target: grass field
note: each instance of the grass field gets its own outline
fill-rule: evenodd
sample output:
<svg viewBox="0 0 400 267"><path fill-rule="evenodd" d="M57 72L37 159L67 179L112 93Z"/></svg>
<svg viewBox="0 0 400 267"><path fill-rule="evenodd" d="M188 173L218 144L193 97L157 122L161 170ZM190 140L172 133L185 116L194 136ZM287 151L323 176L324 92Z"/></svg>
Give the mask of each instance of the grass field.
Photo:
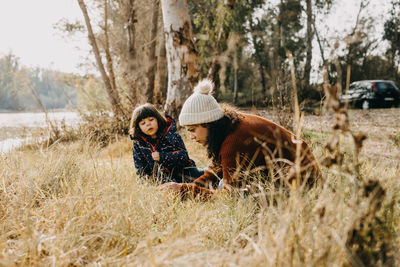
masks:
<svg viewBox="0 0 400 267"><path fill-rule="evenodd" d="M0 157L0 266L262 266L350 266L375 265L400 266L400 109L381 109L377 110L353 110L349 112L351 130L356 133L362 131L368 136L361 150L356 173L346 167L352 160L354 147L347 135L341 136L341 148L344 153L344 165L323 167L324 180L308 192L291 191L289 196L273 189L246 196L239 193L221 194L207 202L192 199L182 200L178 197L158 191L155 185L141 180L135 173L131 152L131 141L126 137L118 137L114 143L102 148L83 140L67 143L58 143L47 148L38 145L35 149L14 151ZM305 115L302 136L311 146L317 158L322 159L327 153L324 147L331 135L332 115ZM186 133L182 132L190 155L201 167L207 166L205 150L187 139ZM260 115L276 120L273 113L259 111Z"/></svg>

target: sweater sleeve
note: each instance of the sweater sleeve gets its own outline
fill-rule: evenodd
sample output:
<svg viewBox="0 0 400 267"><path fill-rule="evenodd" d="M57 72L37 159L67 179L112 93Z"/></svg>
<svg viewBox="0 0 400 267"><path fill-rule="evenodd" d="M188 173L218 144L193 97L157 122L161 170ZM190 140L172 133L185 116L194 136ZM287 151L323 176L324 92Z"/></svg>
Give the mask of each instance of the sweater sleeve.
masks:
<svg viewBox="0 0 400 267"><path fill-rule="evenodd" d="M199 177L194 181L192 182L196 185L200 187L209 188L210 186L210 184L217 183L218 183L220 178L217 177L215 171L211 170L206 170L203 175Z"/></svg>
<svg viewBox="0 0 400 267"><path fill-rule="evenodd" d="M184 196L200 197L202 199L207 199L211 197L214 193L221 192L221 190L219 190L208 189L212 183L218 183L220 178L219 177L222 173L218 171L214 170L210 169L212 170L206 170L203 175L196 179L193 183L189 184L182 184L181 190L181 194Z"/></svg>
<svg viewBox="0 0 400 267"><path fill-rule="evenodd" d="M160 162L160 164L168 169L171 169L178 166L181 167L185 167L192 164L189 164L190 159L189 158L186 148L182 139L180 135L178 134L174 134L173 138L170 139L171 145L173 147L173 151L171 152L159 152L160 158L159 164Z"/></svg>
<svg viewBox="0 0 400 267"><path fill-rule="evenodd" d="M136 142L134 142L133 149L133 157L136 170L137 174L140 175L144 174L148 175L152 175L153 165L154 167L154 161L150 161L146 160L139 146Z"/></svg>
<svg viewBox="0 0 400 267"><path fill-rule="evenodd" d="M239 154L241 154L236 150L232 148L235 146L224 145L226 146L221 147L220 155L221 159L222 174L223 180L223 188L225 188L232 185L234 181L232 176L237 168L238 166L240 169L240 163L242 162L237 162L237 160L240 160Z"/></svg>
<svg viewBox="0 0 400 267"><path fill-rule="evenodd" d="M181 191L182 195L191 195L195 197L199 195L202 198L208 198L217 192L228 191L232 188L231 186L233 182L232 179L232 175L234 172L236 167L237 149L235 146L230 145L230 141L222 143L224 144L221 147L220 153L221 167L211 167L211 170L207 170L203 175L198 178L191 184L182 184ZM221 176L223 180L223 186L222 190L214 190L208 189L210 183L218 182Z"/></svg>
<svg viewBox="0 0 400 267"><path fill-rule="evenodd" d="M219 190L215 190L209 189L202 187L198 186L195 184L191 184L183 183L182 185L181 183L181 188L180 193L185 197L191 196L192 197L198 197L203 200L206 200L212 197L216 192L221 191Z"/></svg>

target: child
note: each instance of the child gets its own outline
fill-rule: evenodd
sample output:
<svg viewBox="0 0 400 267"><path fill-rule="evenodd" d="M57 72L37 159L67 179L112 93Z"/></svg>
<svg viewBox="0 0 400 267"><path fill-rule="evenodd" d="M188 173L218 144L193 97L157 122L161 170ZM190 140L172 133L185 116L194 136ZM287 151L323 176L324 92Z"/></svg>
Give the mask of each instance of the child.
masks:
<svg viewBox="0 0 400 267"><path fill-rule="evenodd" d="M195 162L189 158L186 148L180 135L176 131L176 125L174 120L166 114L165 118L152 104L145 104L138 107L133 111L130 129L130 138L134 141L133 148L133 157L136 169L138 174L154 178L159 182L163 183L169 181L181 183L186 179L191 181L201 176L204 172L196 167Z"/></svg>

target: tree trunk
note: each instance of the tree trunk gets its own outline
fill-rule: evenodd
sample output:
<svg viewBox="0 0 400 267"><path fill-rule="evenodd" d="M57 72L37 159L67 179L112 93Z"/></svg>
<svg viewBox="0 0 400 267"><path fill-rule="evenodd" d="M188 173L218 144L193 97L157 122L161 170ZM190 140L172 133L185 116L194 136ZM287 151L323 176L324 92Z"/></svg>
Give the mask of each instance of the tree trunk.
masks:
<svg viewBox="0 0 400 267"><path fill-rule="evenodd" d="M233 99L233 103L235 104L237 103L238 95L238 74L237 76L238 68L238 62L237 47L235 47L234 54L234 60L233 64L234 72L234 82Z"/></svg>
<svg viewBox="0 0 400 267"><path fill-rule="evenodd" d="M346 57L347 69L346 67L347 72L346 73L347 77L346 78L346 83L351 81L350 80L351 68L354 58L354 47L352 43L353 42L347 42L347 46L348 52ZM360 16L362 11L369 3L368 1L362 0L361 0L355 24L353 30L348 36L348 37L353 36L357 36L358 34L357 29L360 22ZM339 89L339 93L343 92L342 91L343 85L343 74L340 63L339 59L336 59L335 64L337 68L338 74L338 83L340 84Z"/></svg>
<svg viewBox="0 0 400 267"><path fill-rule="evenodd" d="M260 77L261 89L263 100L264 102L266 98L266 85L264 73L264 68L261 62L258 63L258 68Z"/></svg>
<svg viewBox="0 0 400 267"><path fill-rule="evenodd" d="M116 87L115 77L113 65L113 61L111 55L109 42L108 29L108 0L104 0L104 27L105 43L105 47L104 47L107 63L107 68L110 80L111 85L113 90L117 90Z"/></svg>
<svg viewBox="0 0 400 267"><path fill-rule="evenodd" d="M87 10L86 6L83 0L78 0L78 2L84 16L84 17L88 32L88 37L94 53L96 60L97 66L101 74L112 109L116 117L125 116L121 108L120 100L119 95L117 90L113 90L111 82L106 72L101 58L99 49L93 32L89 16Z"/></svg>
<svg viewBox="0 0 400 267"><path fill-rule="evenodd" d="M174 117L177 117L184 102L191 93L193 88L197 83L200 76L198 62L198 53L194 42L192 38L192 29L186 0L162 0L162 9L164 25L164 29L166 36L166 47L168 66L168 86L167 97L165 106L165 110Z"/></svg>
<svg viewBox="0 0 400 267"><path fill-rule="evenodd" d="M136 17L134 5L134 0L129 0L128 7L127 6L128 12L128 20L127 24L128 36L128 40L127 57L125 60L126 70L128 70L124 72L124 79L129 88L128 95L132 105L132 109L134 107L137 101L137 89L135 76L136 68L136 55L135 38L136 34L135 29Z"/></svg>
<svg viewBox="0 0 400 267"><path fill-rule="evenodd" d="M349 89L351 74L351 65L347 65L346 78L345 92L347 93L348 89Z"/></svg>
<svg viewBox="0 0 400 267"><path fill-rule="evenodd" d="M150 37L150 44L148 54L148 66L146 74L146 91L145 95L148 103L154 103L154 88L155 78L157 63L156 51L157 39L158 21L159 11L159 0L153 0L152 15L152 21Z"/></svg>
<svg viewBox="0 0 400 267"><path fill-rule="evenodd" d="M276 64L275 66L276 60L276 53L275 53L271 50L270 52L269 50L268 56L270 63L269 70L269 76L271 77L272 85L272 90L271 95L273 101L274 99L274 93L276 89L277 91L277 77ZM275 50L275 46L273 51L278 51L276 50Z"/></svg>
<svg viewBox="0 0 400 267"><path fill-rule="evenodd" d="M313 20L314 31L316 35L318 46L320 50L321 58L323 62L324 67L326 63L326 61L323 47L322 46L322 42L319 36L317 29L316 30L315 20Z"/></svg>
<svg viewBox="0 0 400 267"><path fill-rule="evenodd" d="M337 74L337 80L336 84L338 88L338 92L340 92L341 94L342 90L343 78L342 79L343 74L341 64L339 59L337 57L334 62L336 68Z"/></svg>
<svg viewBox="0 0 400 267"><path fill-rule="evenodd" d="M279 44L280 48L286 48L285 35L282 19L283 15L285 11L284 9L283 0L280 1L279 10L279 17L278 21L279 29Z"/></svg>
<svg viewBox="0 0 400 267"><path fill-rule="evenodd" d="M305 65L304 74L304 81L306 85L310 85L311 62L312 58L312 38L313 40L312 23L313 19L312 12L312 1L310 0L306 0L306 4L307 24L307 44L306 42L307 48L306 61Z"/></svg>
<svg viewBox="0 0 400 267"><path fill-rule="evenodd" d="M223 26L221 25L218 33L218 37L215 43L213 59L208 73L207 78L211 79L214 83L214 89L212 93L215 98L218 99L219 94L221 90L220 87L221 86L220 71L222 67L221 65L220 58L222 50L221 45L221 41L222 37L225 40L229 38L230 30L228 30L224 31Z"/></svg>
<svg viewBox="0 0 400 267"><path fill-rule="evenodd" d="M277 73L277 83L276 87L279 92L280 96L280 102L281 108L284 107L285 103L285 94L284 90L285 90L284 68L282 67L282 63L284 60L280 54L280 51L286 47L284 29L282 20L283 18L284 11L283 0L280 1L279 9L279 13L277 27L279 29L276 29L278 34L279 39L278 40L276 54L277 54L276 59L276 63L275 65Z"/></svg>
<svg viewBox="0 0 400 267"><path fill-rule="evenodd" d="M214 97L214 98L218 99L219 94L220 82L220 74L221 64L219 63L218 56L216 56L213 60L212 64L209 70L207 77L208 78L212 80L214 84L214 89L212 93L212 94Z"/></svg>
<svg viewBox="0 0 400 267"><path fill-rule="evenodd" d="M157 66L157 73L155 90L157 93L156 101L155 102L162 105L165 105L168 85L168 77L167 73L168 73L166 56L165 37L164 33L163 33L159 36L161 36L159 43L159 52Z"/></svg>
<svg viewBox="0 0 400 267"><path fill-rule="evenodd" d="M399 33L400 29L399 24L399 20L397 19L395 20L394 33L393 40L397 40L393 42L391 42L392 46L392 60L391 64L392 68L392 77L396 77L398 72L398 64L396 64L396 52L398 52L400 56L399 45ZM395 3L394 1L393 4Z"/></svg>
<svg viewBox="0 0 400 267"><path fill-rule="evenodd" d="M257 39L255 34L255 30L252 21L250 21L249 25L251 30L252 40L255 51L255 56L256 62L258 66L258 69L260 77L261 90L263 99L263 102L266 98L266 87L264 74L264 70L263 61L261 56L261 52L257 45Z"/></svg>

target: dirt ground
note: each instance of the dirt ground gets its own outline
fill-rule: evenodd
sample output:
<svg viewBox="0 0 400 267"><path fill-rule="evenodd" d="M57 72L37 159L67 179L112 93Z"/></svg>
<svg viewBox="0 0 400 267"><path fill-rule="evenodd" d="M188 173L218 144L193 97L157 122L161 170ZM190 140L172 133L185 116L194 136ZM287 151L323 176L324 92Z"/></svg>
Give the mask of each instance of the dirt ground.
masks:
<svg viewBox="0 0 400 267"><path fill-rule="evenodd" d="M360 157L375 158L381 160L387 160L396 162L400 162L400 108L392 108L390 109L374 109L366 110L352 109L348 111L350 123L350 129L354 133L364 132L368 137L364 144ZM303 132L309 131L320 134L320 140L323 145L332 131L333 118L332 114L325 112L324 114L318 115L304 114ZM24 127L1 127L0 136L0 141L9 138L17 137L21 138L35 136L41 136L46 135L44 128ZM243 109L244 112L251 112L267 118L280 124L278 113L270 110L255 110Z"/></svg>
<svg viewBox="0 0 400 267"><path fill-rule="evenodd" d="M391 108L389 109L376 109L364 110L354 109L348 110L351 131L356 134L362 132L367 135L367 139L364 144L361 154L361 158L365 157L370 158L384 159L396 162L400 162L400 108ZM332 114L327 113L320 115L316 115L304 114L303 131L310 131L320 133L326 133L326 139L327 139L332 130L333 120ZM272 111L257 110L255 113L279 123L279 117Z"/></svg>

